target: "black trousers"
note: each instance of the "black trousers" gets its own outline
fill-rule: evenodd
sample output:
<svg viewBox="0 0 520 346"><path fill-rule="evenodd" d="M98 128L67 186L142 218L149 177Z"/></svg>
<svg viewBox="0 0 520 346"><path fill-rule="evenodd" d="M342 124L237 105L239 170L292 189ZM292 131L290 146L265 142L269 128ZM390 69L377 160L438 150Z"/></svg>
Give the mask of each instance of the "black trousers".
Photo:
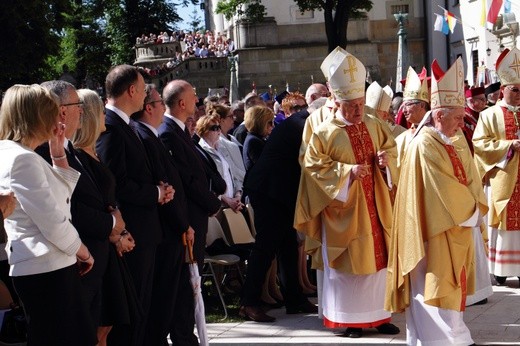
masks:
<svg viewBox="0 0 520 346"><path fill-rule="evenodd" d="M281 286L281 291L284 297L286 307L297 306L307 299L302 295L302 289L298 281L298 247L296 231L293 226L294 213L279 202L258 191L250 191L249 196L254 212L254 221L257 234L254 246L248 262L247 275L242 296L242 305L249 306L257 306L261 304L260 298L263 284L273 259L277 256L279 275Z"/></svg>
<svg viewBox="0 0 520 346"><path fill-rule="evenodd" d="M28 322L28 340L27 345L50 346L68 346L72 345L91 346L97 343L96 330L91 320L89 310L83 298L83 290L76 264L68 267L45 273L13 277L14 286L23 304Z"/></svg>
<svg viewBox="0 0 520 346"><path fill-rule="evenodd" d="M165 239L157 248L153 291L151 305L147 325L146 341L148 345L167 345L167 336L169 333L174 345L198 345L197 340L193 333L194 327L194 322L193 291L191 287L187 262L185 264L184 246L180 237L176 239ZM185 311L181 313L178 309L182 305L186 306Z"/></svg>
<svg viewBox="0 0 520 346"><path fill-rule="evenodd" d="M145 337L147 321L149 313L151 301L153 282L155 263L155 257L157 246L153 245L146 245L141 247L137 246L130 252L124 255L132 276L138 298L142 308L143 316L142 320L136 323L136 325L132 327L133 333L131 343L132 346L148 346Z"/></svg>

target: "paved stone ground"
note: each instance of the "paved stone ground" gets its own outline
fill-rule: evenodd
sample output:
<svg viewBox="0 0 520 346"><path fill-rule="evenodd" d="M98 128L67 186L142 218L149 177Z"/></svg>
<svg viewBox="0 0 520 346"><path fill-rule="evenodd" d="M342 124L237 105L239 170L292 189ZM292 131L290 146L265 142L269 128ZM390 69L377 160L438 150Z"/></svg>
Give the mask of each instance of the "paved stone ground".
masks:
<svg viewBox="0 0 520 346"><path fill-rule="evenodd" d="M393 322L402 330L399 335L388 336L378 334L376 330L365 330L363 339L351 339L338 336L343 330L334 331L326 329L322 326L322 321L315 315L286 315L284 309L276 309L268 312L278 319L273 323L259 323L247 321L236 323L214 323L208 324L208 334L211 345L254 345L293 344L310 346L327 344L332 345L348 344L377 345L389 344L394 345L406 345L405 314L397 314L393 316ZM465 320L477 345L520 345L520 292L518 278L509 278L504 286L494 286L494 295L490 297L488 303L484 305L468 307L464 315Z"/></svg>

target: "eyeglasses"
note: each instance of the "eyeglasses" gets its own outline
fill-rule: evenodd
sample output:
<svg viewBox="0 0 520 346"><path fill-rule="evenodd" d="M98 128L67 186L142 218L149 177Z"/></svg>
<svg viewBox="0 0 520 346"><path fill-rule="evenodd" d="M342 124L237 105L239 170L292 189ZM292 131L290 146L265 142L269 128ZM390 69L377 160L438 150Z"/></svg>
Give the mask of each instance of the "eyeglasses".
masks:
<svg viewBox="0 0 520 346"><path fill-rule="evenodd" d="M507 89L511 91L511 92L515 92L516 93L520 92L520 88L516 87L508 87Z"/></svg>
<svg viewBox="0 0 520 346"><path fill-rule="evenodd" d="M84 103L85 102L80 101L78 102L72 103L62 104L59 106L78 106L82 107Z"/></svg>
<svg viewBox="0 0 520 346"><path fill-rule="evenodd" d="M161 100L156 100L145 103L147 104L151 104L159 102L160 103L163 105L164 105L164 100L160 99Z"/></svg>
<svg viewBox="0 0 520 346"><path fill-rule="evenodd" d="M221 130L221 126L219 125L211 125L213 126L209 127L209 130L212 131L219 131Z"/></svg>

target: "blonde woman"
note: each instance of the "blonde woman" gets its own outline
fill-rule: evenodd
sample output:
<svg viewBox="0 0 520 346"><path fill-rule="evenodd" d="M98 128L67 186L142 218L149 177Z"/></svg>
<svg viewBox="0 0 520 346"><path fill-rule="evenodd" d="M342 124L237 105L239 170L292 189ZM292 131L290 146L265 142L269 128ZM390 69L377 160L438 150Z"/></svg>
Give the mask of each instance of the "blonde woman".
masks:
<svg viewBox="0 0 520 346"><path fill-rule="evenodd" d="M95 330L82 297L83 290L79 277L90 271L94 263L94 259L71 223L70 200L80 174L69 167L64 150L64 125L59 122L57 96L38 85L15 85L7 90L0 111L0 190L12 191L16 198L15 211L3 221L8 238L6 247L10 266L10 274L28 317L28 345L96 345ZM48 140L49 144L52 167L33 150Z"/></svg>
<svg viewBox="0 0 520 346"><path fill-rule="evenodd" d="M244 123L248 133L244 142L243 153L243 158L246 171L250 169L257 161L265 145L265 140L270 134L274 127L274 114L272 110L264 106L254 106L246 110L244 117Z"/></svg>
<svg viewBox="0 0 520 346"><path fill-rule="evenodd" d="M129 295L124 289L124 280L129 280L125 271L121 272L119 268L125 266L117 257L134 249L135 243L128 230L121 233L113 232L104 236L93 239L91 235L86 235L92 245L92 251L98 252L98 262L88 279L82 282L89 289L99 291L98 309L96 309L97 316L93 316L97 327L98 345L106 345L109 332L114 324L130 324L128 306L119 299L118 295ZM111 213L116 209L115 198L115 179L110 170L98 160L95 150L95 144L99 134L105 130L104 111L104 106L98 94L90 89L79 89L78 95L83 105L83 111L80 128L75 132L71 140L77 151L77 156L83 166L90 174L101 194L105 207L106 213Z"/></svg>

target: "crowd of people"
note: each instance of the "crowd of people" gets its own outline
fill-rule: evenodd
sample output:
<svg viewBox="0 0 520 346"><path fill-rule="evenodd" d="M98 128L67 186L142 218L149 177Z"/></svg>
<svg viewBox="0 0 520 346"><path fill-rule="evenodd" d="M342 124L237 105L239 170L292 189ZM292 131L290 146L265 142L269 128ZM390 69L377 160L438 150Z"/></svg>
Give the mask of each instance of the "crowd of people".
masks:
<svg viewBox="0 0 520 346"><path fill-rule="evenodd" d="M5 233L9 273L0 273L15 303L22 304L28 321L27 343L41 345L165 345L169 335L174 345L196 345L193 290L185 252L190 252L203 272L208 235L208 217L222 220L225 209L241 214L249 203L254 211L255 242L240 257L247 262L247 275L241 291L240 316L258 322L274 322L265 307L266 299L285 306L286 314L318 313L318 307L305 294L316 289L307 278L306 253L317 271L319 315L327 328L344 328L344 337L361 338L366 327L384 334L398 334L401 330L390 321L392 312L406 312L407 344L475 344L462 318L467 305L485 304L493 292L491 274L497 284L503 284L508 276L520 276L518 231L520 124L520 75L511 65L520 58L519 49L505 50L496 62L500 84L466 90L460 77L464 72L460 57L445 72L434 60L430 78L409 68L402 96L375 82L366 87L364 64L354 56L338 47L320 65L328 84L311 84L304 94L289 91L274 100L253 93L231 104L226 96L210 96L202 100L187 80L172 80L161 92L132 65L113 66L106 78L106 103L95 92L58 80L30 85L15 85L8 89L0 107L0 215ZM278 276L280 290L266 288L278 286L270 273Z"/></svg>
<svg viewBox="0 0 520 346"><path fill-rule="evenodd" d="M173 69L185 60L191 58L215 58L226 57L232 53L235 49L234 41L220 33L215 34L211 31L207 30L203 33L199 31L193 32L185 32L182 30L172 32L171 36L166 31L155 34L151 33L148 35L143 34L136 39L136 45L155 44L159 44L173 42L181 42L181 48L174 52L174 56L164 63L151 68L145 68L145 70L151 77L165 73Z"/></svg>
<svg viewBox="0 0 520 346"><path fill-rule="evenodd" d="M180 42L183 47L182 58L184 59L190 57L204 58L211 57L225 57L232 53L235 49L235 45L233 40L220 32L216 33L210 30L203 32L199 31L187 32L182 30L173 32L170 36L167 31L161 32L158 34L151 33L148 35L143 34L139 37L136 38L136 45L153 44L159 44L173 42Z"/></svg>

